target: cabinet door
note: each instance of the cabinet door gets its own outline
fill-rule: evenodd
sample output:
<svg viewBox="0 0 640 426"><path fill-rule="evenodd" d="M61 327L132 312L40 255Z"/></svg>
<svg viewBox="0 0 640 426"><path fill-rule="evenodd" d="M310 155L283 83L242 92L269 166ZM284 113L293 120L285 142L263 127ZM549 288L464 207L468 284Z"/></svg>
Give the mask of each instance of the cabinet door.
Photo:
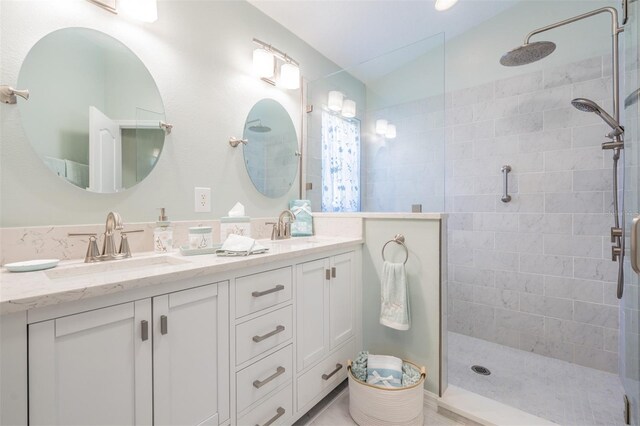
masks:
<svg viewBox="0 0 640 426"><path fill-rule="evenodd" d="M296 285L297 299L297 367L299 371L322 359L324 355L328 353L329 333L329 298L330 262L328 258L297 265L297 281Z"/></svg>
<svg viewBox="0 0 640 426"><path fill-rule="evenodd" d="M145 333L144 327L151 324L151 303L149 299L109 307L29 325L29 424L34 425L143 425L152 423L152 347L150 333Z"/></svg>
<svg viewBox="0 0 640 426"><path fill-rule="evenodd" d="M228 283L203 286L153 298L154 346L154 424L159 425L217 425L220 421L224 422L228 406L228 368L218 369L220 361L228 363L228 339L227 300ZM226 390L218 387L226 383Z"/></svg>
<svg viewBox="0 0 640 426"><path fill-rule="evenodd" d="M330 329L330 351L344 343L354 335L355 323L355 281L354 252L331 257L331 270L330 293L329 303L330 307L329 317Z"/></svg>

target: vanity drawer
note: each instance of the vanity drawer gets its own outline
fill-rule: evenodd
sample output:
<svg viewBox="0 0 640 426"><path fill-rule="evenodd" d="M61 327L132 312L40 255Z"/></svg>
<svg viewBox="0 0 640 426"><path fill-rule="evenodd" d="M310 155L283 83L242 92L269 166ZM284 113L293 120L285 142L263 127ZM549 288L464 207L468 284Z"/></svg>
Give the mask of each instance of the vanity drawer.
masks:
<svg viewBox="0 0 640 426"><path fill-rule="evenodd" d="M290 384L242 417L238 419L237 424L241 426L249 426L269 424L273 426L283 424L290 424L289 420L293 414L293 398L292 385Z"/></svg>
<svg viewBox="0 0 640 426"><path fill-rule="evenodd" d="M290 382L293 375L293 355L292 344L238 372L236 376L237 402L237 411L240 412L244 410L252 404L279 387L285 383Z"/></svg>
<svg viewBox="0 0 640 426"><path fill-rule="evenodd" d="M292 338L292 321L293 307L290 305L285 307L243 323L236 326L236 363L241 364L260 354L285 342Z"/></svg>
<svg viewBox="0 0 640 426"><path fill-rule="evenodd" d="M333 387L344 380L347 375L347 360L356 356L355 347L355 340L352 340L340 349L326 358L310 370L302 375L298 380L297 392L298 410L307 409L305 406L324 390L329 387ZM340 368L336 367L339 363Z"/></svg>
<svg viewBox="0 0 640 426"><path fill-rule="evenodd" d="M236 319L275 305L291 300L292 296L292 267L288 267L243 277L236 279L235 292L236 290Z"/></svg>

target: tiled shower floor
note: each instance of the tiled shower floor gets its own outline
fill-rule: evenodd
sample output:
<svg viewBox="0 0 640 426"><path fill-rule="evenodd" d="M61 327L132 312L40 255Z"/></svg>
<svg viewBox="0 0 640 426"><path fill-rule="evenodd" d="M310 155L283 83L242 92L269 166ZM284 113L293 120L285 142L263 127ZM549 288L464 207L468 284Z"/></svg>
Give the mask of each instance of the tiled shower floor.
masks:
<svg viewBox="0 0 640 426"><path fill-rule="evenodd" d="M538 355L455 333L448 332L449 383L467 390L498 401L562 425L624 425L623 414L623 390L617 375ZM482 365L492 371L490 376L483 376L471 371L471 365Z"/></svg>

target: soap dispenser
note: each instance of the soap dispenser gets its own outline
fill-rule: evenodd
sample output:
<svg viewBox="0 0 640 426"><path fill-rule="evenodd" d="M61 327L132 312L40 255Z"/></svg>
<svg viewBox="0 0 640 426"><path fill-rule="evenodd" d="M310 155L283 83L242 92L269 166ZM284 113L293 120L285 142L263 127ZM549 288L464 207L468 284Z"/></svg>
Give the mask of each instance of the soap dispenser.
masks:
<svg viewBox="0 0 640 426"><path fill-rule="evenodd" d="M154 253L166 253L171 251L173 246L173 229L170 222L165 214L165 208L160 208L160 214L154 230Z"/></svg>

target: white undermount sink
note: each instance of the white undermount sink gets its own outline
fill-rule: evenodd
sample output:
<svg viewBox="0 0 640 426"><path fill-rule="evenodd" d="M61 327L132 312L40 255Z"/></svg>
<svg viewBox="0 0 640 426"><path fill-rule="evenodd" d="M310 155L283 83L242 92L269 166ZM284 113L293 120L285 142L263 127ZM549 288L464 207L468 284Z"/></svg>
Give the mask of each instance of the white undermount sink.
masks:
<svg viewBox="0 0 640 426"><path fill-rule="evenodd" d="M160 268L185 264L190 262L186 260L170 256L153 256L155 257L133 258L95 263L87 263L62 266L46 271L45 274L51 279L56 279L69 278L86 275L115 273L116 272L126 272L148 268L153 270Z"/></svg>

